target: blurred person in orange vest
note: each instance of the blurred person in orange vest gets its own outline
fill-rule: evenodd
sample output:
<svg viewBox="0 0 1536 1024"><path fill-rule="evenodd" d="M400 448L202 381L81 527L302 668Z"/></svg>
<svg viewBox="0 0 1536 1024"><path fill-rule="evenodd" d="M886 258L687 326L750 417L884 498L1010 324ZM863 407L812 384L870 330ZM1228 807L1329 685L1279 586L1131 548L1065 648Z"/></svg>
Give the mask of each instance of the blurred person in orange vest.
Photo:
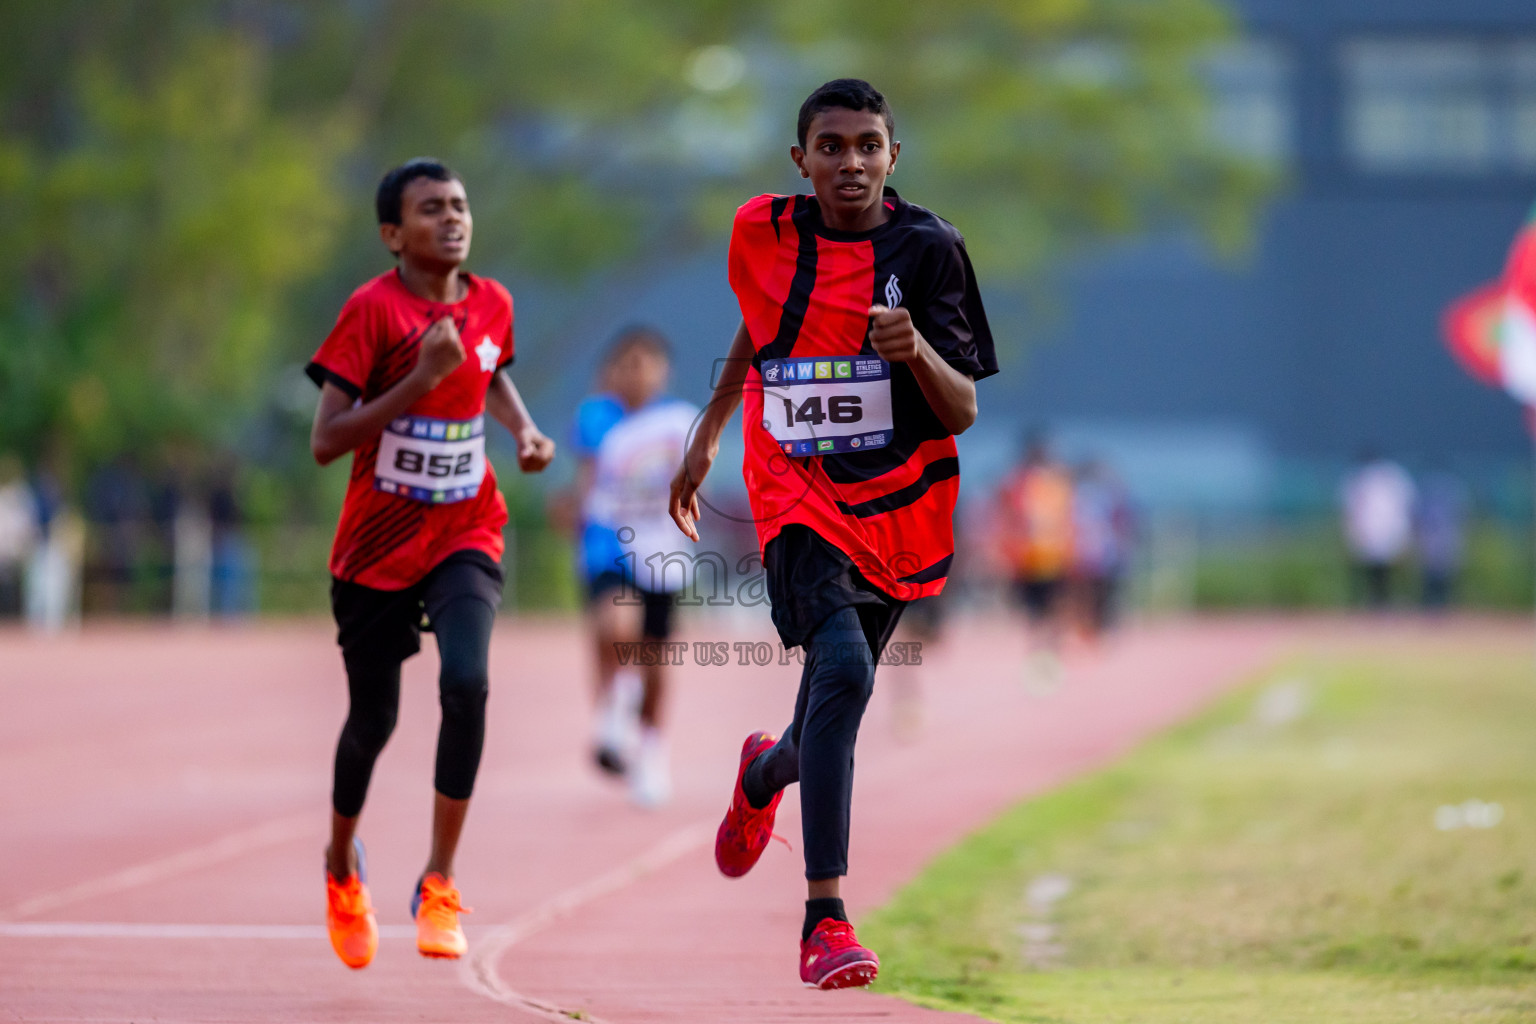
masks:
<svg viewBox="0 0 1536 1024"><path fill-rule="evenodd" d="M1005 481L999 493L1001 546L1004 560L1011 574L1014 597L1025 610L1030 636L1030 656L1025 666L1028 681L1045 689L1053 688L1061 677L1060 652L1065 626L1065 587L1073 558L1074 536L1073 482L1070 470L1056 462L1045 435L1036 432L1027 439L1024 461Z"/></svg>

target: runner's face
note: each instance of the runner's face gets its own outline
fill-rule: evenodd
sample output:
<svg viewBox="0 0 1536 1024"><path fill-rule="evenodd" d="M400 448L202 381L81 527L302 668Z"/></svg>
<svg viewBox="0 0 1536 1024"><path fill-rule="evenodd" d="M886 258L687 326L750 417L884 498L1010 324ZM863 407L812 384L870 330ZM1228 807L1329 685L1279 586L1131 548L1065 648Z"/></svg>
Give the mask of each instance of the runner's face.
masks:
<svg viewBox="0 0 1536 1024"><path fill-rule="evenodd" d="M638 408L646 404L665 388L669 371L669 361L658 353L636 345L623 354L613 365L613 379L616 391L623 402L631 408Z"/></svg>
<svg viewBox="0 0 1536 1024"><path fill-rule="evenodd" d="M807 134L807 148L792 147L791 154L804 177L810 178L826 225L838 230L867 231L884 222L888 215L881 201L885 179L894 170L901 143L890 140L882 114L832 107L813 116Z"/></svg>
<svg viewBox="0 0 1536 1024"><path fill-rule="evenodd" d="M402 194L400 225L381 225L385 243L404 261L435 268L456 267L468 257L472 232L472 220L464 186L459 180L439 181L423 177L409 181Z"/></svg>

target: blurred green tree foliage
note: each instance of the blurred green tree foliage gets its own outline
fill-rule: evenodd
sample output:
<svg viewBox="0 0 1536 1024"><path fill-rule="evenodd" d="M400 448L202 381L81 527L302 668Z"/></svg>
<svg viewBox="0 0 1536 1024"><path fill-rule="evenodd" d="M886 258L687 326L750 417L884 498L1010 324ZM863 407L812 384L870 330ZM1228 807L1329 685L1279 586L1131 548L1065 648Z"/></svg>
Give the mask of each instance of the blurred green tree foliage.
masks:
<svg viewBox="0 0 1536 1024"><path fill-rule="evenodd" d="M1028 273L1083 238L1165 225L1198 226L1220 244L1239 242L1269 181L1266 170L1221 151L1206 134L1199 59L1231 29L1217 0L889 0L876 8L802 0L765 4L704 0L562 0L553 4L494 0L292 0L9 0L0 41L0 208L8 241L0 255L0 447L36 454L55 446L71 465L90 464L120 451L182 451L187 445L240 444L233 432L270 395L272 366L308 354L346 291L382 265L368 201L379 172L406 157L432 152L465 174L477 214L476 265L547 276L574 275L640 258L650 267L722 236L733 210L747 194L794 188L786 155L800 98L825 78L866 76L892 97L905 150L896 184L960 224L988 276Z"/></svg>

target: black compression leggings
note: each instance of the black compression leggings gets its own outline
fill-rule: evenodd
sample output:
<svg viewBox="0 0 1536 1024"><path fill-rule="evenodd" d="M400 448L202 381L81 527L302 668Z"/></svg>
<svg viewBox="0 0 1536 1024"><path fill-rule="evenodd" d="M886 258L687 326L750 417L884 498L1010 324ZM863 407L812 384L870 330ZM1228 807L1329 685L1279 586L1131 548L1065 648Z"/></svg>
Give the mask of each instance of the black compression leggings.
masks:
<svg viewBox="0 0 1536 1024"><path fill-rule="evenodd" d="M775 745L758 757L748 772L770 794L799 781L807 879L816 881L846 875L855 744L862 717L873 690L875 662L855 607L845 607L828 617L805 644L806 658L792 724Z"/></svg>
<svg viewBox="0 0 1536 1024"><path fill-rule="evenodd" d="M439 692L442 715L436 754L435 789L450 799L468 799L472 793L483 749L488 688L488 648L496 609L478 597L463 596L444 605L431 622L441 657ZM377 757L393 732L398 713L401 671L400 661L369 661L365 654L346 657L350 708L337 745L334 770L333 807L343 817L356 817L361 811Z"/></svg>

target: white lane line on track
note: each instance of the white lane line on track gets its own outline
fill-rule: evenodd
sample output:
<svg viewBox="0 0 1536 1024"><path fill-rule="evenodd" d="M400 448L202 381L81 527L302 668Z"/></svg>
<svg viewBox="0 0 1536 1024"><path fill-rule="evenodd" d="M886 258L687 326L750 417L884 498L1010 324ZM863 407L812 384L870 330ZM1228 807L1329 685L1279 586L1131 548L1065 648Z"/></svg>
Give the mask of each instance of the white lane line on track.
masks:
<svg viewBox="0 0 1536 1024"><path fill-rule="evenodd" d="M208 844L141 864L101 877L35 896L0 912L0 921L12 921L45 913L83 901L168 879L242 856L254 850L279 844L307 833L317 834L314 814L303 814L273 820L254 828L232 834Z"/></svg>
<svg viewBox="0 0 1536 1024"><path fill-rule="evenodd" d="M502 979L496 963L508 949L539 931L590 903L618 891L703 846L713 838L717 821L700 821L675 831L647 851L603 874L558 894L532 910L496 928L473 944L469 954L459 965L460 979L469 989L491 1000L535 1014L548 1020L567 1023L574 1019L600 1024L604 1022L582 1011L572 1011L516 991Z"/></svg>

